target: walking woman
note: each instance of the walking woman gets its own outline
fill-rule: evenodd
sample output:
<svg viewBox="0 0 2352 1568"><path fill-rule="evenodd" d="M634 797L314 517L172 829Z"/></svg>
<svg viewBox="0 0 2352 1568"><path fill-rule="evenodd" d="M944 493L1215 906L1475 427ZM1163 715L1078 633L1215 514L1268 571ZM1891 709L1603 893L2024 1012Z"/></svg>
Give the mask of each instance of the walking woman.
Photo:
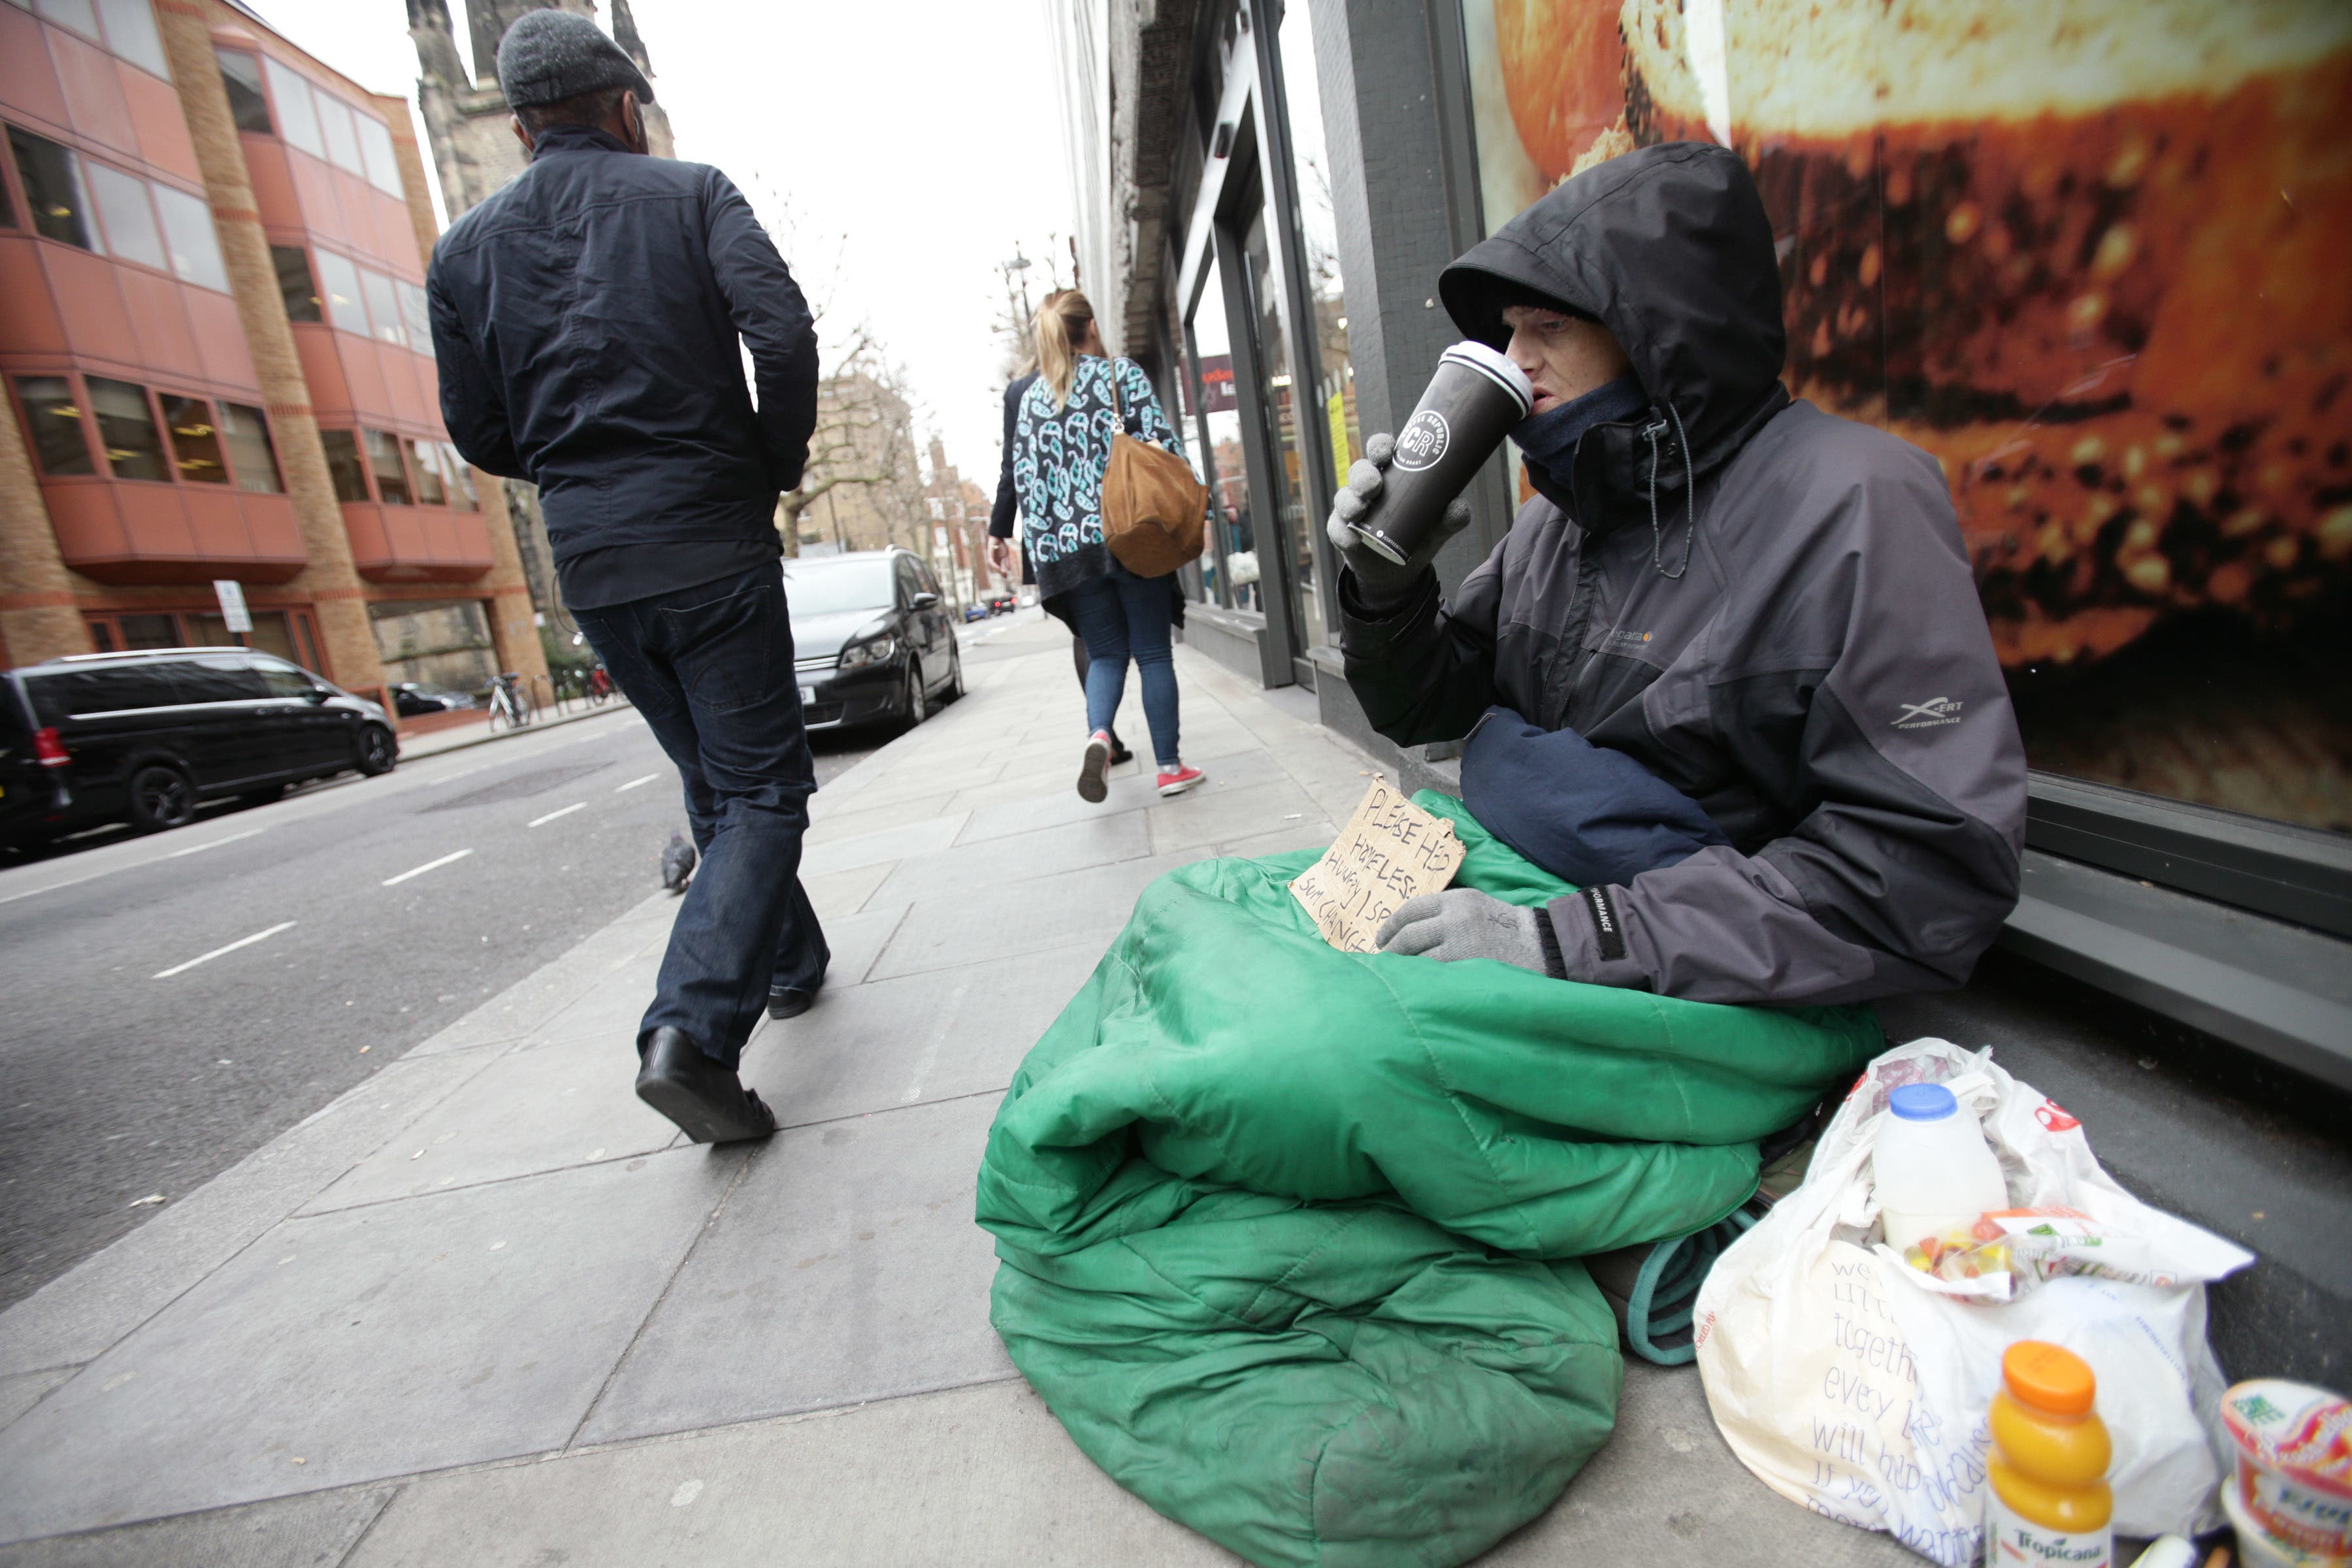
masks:
<svg viewBox="0 0 2352 1568"><path fill-rule="evenodd" d="M1034 322L1038 374L1021 399L1013 441L1013 470L1032 570L1046 607L1075 625L1090 658L1085 682L1088 731L1077 787L1084 800L1101 802L1115 743L1110 736L1131 661L1139 668L1143 705L1156 756L1158 793L1177 795L1202 783L1202 770L1183 765L1179 752L1179 699L1171 643L1171 595L1166 580L1136 577L1106 547L1100 505L1113 435L1123 426L1134 437L1181 454L1181 440L1170 426L1141 368L1129 360L1107 358L1091 306L1082 293L1071 289L1048 297Z"/></svg>

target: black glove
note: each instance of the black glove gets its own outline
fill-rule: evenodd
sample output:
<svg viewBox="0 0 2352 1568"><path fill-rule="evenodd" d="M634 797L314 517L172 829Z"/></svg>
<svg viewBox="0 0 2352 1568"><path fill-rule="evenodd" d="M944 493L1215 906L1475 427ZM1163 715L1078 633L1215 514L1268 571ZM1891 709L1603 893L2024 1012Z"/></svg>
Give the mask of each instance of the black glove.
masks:
<svg viewBox="0 0 2352 1568"><path fill-rule="evenodd" d="M1398 565L1362 542L1354 527L1375 512L1385 489L1384 470L1393 459L1396 444L1391 435L1381 433L1367 438L1365 458L1351 465L1327 523L1327 535L1356 579L1358 597L1366 609L1380 612L1395 607L1407 598L1443 545L1469 524L1472 513L1467 497L1458 497L1449 503L1438 524L1406 564Z"/></svg>

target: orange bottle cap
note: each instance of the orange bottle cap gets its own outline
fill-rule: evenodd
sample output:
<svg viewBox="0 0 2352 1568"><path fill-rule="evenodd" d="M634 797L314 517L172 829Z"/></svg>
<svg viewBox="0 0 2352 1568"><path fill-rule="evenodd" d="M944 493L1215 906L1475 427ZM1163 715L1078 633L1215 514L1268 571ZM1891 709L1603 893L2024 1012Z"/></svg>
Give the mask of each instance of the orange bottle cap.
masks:
<svg viewBox="0 0 2352 1568"><path fill-rule="evenodd" d="M2091 1368L2078 1356L2062 1347L2044 1342L2022 1340L2011 1344L2002 1356L2003 1377L2010 1393L2020 1401L2054 1415L2080 1415L2093 1409L2096 1381Z"/></svg>

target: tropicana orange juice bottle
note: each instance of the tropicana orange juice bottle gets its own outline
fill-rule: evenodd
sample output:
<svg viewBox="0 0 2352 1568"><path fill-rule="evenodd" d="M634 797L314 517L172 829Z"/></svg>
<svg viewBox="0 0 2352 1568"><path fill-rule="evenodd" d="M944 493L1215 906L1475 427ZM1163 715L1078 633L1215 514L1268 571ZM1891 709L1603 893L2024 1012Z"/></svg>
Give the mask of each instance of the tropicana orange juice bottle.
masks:
<svg viewBox="0 0 2352 1568"><path fill-rule="evenodd" d="M2112 1454L2109 1434L2094 1409L2096 1379L2079 1356L2055 1344L2028 1340L2012 1343L2002 1355L2003 1388L1995 1394L1989 1412L1993 1447L1986 1459L1992 1492L1988 1510L1985 1563L2001 1568L2065 1564L2076 1568L2112 1568L2112 1494L2105 1479Z"/></svg>

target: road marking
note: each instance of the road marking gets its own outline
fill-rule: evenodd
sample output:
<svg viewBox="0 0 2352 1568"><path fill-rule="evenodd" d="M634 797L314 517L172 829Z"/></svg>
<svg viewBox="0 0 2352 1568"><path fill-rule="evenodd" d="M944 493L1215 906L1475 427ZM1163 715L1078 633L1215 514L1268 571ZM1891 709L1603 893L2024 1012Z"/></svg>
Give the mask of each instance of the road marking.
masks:
<svg viewBox="0 0 2352 1568"><path fill-rule="evenodd" d="M180 858L202 852L219 846L255 837L266 829L256 827L205 843L168 853L163 858Z"/></svg>
<svg viewBox="0 0 2352 1568"><path fill-rule="evenodd" d="M171 977L234 951L257 943L294 926L298 922L291 920L236 941L156 973L152 978L159 979Z"/></svg>
<svg viewBox="0 0 2352 1568"><path fill-rule="evenodd" d="M663 775L657 773L640 776L618 786L614 793L623 793L656 780Z"/></svg>
<svg viewBox="0 0 2352 1568"><path fill-rule="evenodd" d="M474 853L469 847L436 859L389 879L384 879L381 885L387 887L394 886L427 872L462 858Z"/></svg>
<svg viewBox="0 0 2352 1568"><path fill-rule="evenodd" d="M527 827L534 828L584 808L587 803L580 802L562 807L534 819L527 824Z"/></svg>

